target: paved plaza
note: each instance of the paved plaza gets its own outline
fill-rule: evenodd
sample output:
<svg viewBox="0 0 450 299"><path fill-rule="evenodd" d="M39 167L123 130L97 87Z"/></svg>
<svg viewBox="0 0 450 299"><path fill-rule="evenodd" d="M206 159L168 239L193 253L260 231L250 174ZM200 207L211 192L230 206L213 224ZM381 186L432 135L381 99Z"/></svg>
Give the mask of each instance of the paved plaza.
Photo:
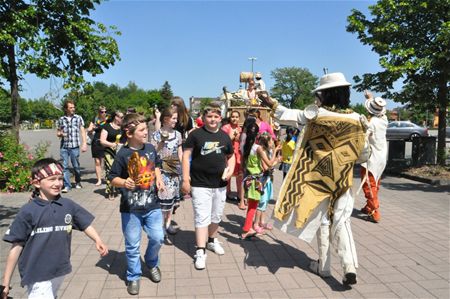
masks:
<svg viewBox="0 0 450 299"><path fill-rule="evenodd" d="M94 225L111 252L102 259L95 249L94 243L84 234L77 231L73 232L72 253L73 272L66 277L58 298L68 299L79 298L280 298L449 298L450 247L450 228L449 217L450 187L433 186L397 177L384 177L380 190L382 221L378 224L365 221L357 212L364 205L363 194L356 196L352 225L359 260L358 283L352 288L344 288L341 283L342 273L336 254L332 259L332 278L323 279L308 270L309 261L317 258L317 245L315 240L310 244L275 229L255 241L240 240L238 236L245 218L245 211L240 211L235 203L227 203L219 232L219 237L226 252L222 257L208 251L207 268L201 271L196 270L193 265L194 245L193 214L191 201L183 201L174 218L181 230L174 238L174 246L163 246L161 252L162 281L158 284L150 282L148 269L144 269L139 296L131 296L127 293L124 278L126 266L119 210L119 200L110 201L104 198L104 186L96 187L92 160L89 152L82 155L81 163L84 168L82 179L83 189L74 189L66 195L83 206L96 216ZM0 195L0 233L2 237L18 210L29 198L30 193L4 194ZM58 159L58 150L53 130L22 134L22 138L32 145L41 140L51 140L50 152ZM16 268L11 293L12 298L26 298L25 289L20 288L20 279ZM2 276L9 245L1 241L0 267ZM275 197L281 184L281 174L277 171L275 177ZM269 216L273 207L273 202L268 212ZM357 177L355 185L360 184Z"/></svg>

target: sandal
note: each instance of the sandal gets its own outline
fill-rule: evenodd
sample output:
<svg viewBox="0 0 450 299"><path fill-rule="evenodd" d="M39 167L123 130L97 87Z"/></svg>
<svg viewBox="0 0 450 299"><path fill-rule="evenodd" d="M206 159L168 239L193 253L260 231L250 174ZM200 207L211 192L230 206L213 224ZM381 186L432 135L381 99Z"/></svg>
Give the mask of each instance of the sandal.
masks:
<svg viewBox="0 0 450 299"><path fill-rule="evenodd" d="M257 234L261 235L265 233L265 229L262 227L258 225L254 225L254 229Z"/></svg>
<svg viewBox="0 0 450 299"><path fill-rule="evenodd" d="M256 236L257 234L257 232L252 229L250 229L250 230L246 232L242 232L240 235L240 239L244 240L247 239L251 239L251 238Z"/></svg>
<svg viewBox="0 0 450 299"><path fill-rule="evenodd" d="M259 225L261 226L260 227L264 228L266 230L271 230L273 229L273 225L270 223L263 223Z"/></svg>

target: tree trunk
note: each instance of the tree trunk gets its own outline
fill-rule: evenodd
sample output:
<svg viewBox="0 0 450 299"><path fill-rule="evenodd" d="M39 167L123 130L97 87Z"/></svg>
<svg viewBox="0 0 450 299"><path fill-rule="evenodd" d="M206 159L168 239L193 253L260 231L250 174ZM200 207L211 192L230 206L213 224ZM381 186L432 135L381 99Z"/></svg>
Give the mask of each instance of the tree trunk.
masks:
<svg viewBox="0 0 450 299"><path fill-rule="evenodd" d="M11 98L11 114L12 132L18 143L19 141L19 131L20 127L19 120L20 122L19 100L18 83L17 68L15 58L15 50L14 45L10 45L8 49L8 58L9 74L8 81L10 82Z"/></svg>
<svg viewBox="0 0 450 299"><path fill-rule="evenodd" d="M447 98L448 94L447 81L444 77L439 84L438 93L439 110L438 115L438 135L437 158L437 163L440 165L445 166L446 158L446 117L448 105L448 100Z"/></svg>

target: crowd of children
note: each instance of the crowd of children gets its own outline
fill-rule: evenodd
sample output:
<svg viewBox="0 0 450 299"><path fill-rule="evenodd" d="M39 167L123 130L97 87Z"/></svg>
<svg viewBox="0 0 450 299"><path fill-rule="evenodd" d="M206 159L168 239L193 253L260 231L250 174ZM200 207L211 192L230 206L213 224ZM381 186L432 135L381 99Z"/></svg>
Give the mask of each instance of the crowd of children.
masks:
<svg viewBox="0 0 450 299"><path fill-rule="evenodd" d="M113 200L115 189L121 192L120 212L125 245L127 292L132 295L139 294L141 274L141 231L145 232L149 240L143 259L150 272L150 279L157 284L162 276L159 267L159 252L162 244L172 245L169 235L177 234L178 229L172 226L172 214L183 193L192 195L196 250L194 265L197 270L206 269L207 249L221 256L225 253L217 234L226 200L230 194L230 177L235 176L241 209L248 209L241 237L248 238L273 228L266 220L265 211L272 196L273 168L280 160L288 161L289 157L279 155L282 145L276 147L272 132L264 122L264 133L257 124L262 123L256 110L252 110L247 116L250 121L245 124L247 132L241 154L242 128L238 123L241 114L236 110L231 115L228 124L221 126L222 120L220 107L212 104L205 109L202 118L202 126L182 130L186 138L184 143L178 120L178 111L184 111L175 100L173 105L157 114L159 124L153 133L149 134L145 116L135 113L124 114L117 110L113 115L112 121L103 128L99 138L109 154L106 176L108 197ZM58 161L48 158L37 162L32 171L33 183L36 189L29 203L22 208L3 239L12 244L4 275L2 296L7 294L13 270L18 261L23 285L27 287L30 298L38 297L55 298L64 276L71 271L69 258L71 229L81 230L93 240L102 257L109 251L91 224L94 218L90 213L69 199L61 196L63 185L63 170ZM53 207L61 209L56 220L48 214ZM54 251L52 262L40 255ZM64 252L59 245L58 253L52 245L62 241ZM31 265L42 265L35 269Z"/></svg>
<svg viewBox="0 0 450 299"><path fill-rule="evenodd" d="M141 272L141 234L143 229L149 239L143 259L150 272L150 279L156 283L161 282L160 257L159 252L163 244L174 245L169 237L179 230L172 225L172 216L184 194L191 194L194 214L195 246L194 266L198 271L206 268L207 250L219 255L226 254L217 236L227 198L239 202L239 208L247 210L240 237L245 240L260 235L273 228L265 213L273 194L273 169L278 163L285 179L291 167L300 129L287 126L284 139L278 140L270 125L263 122L257 109L249 111L243 126L239 126L240 112L233 111L226 125L222 125L222 112L219 105L209 104L201 114L201 125L194 129L192 119L186 118L184 105L176 97L169 107L156 113L155 131L149 133L146 117L137 113L128 113L124 116L119 110L113 115L118 118L111 124L111 129L100 134L102 143L112 149L113 153L107 173L108 190L113 194L115 188L121 193L120 213L125 246L127 291L131 295L139 295ZM63 168L59 162L49 158L38 161L32 169L33 184L36 188L31 200L20 211L3 238L12 244L4 273L2 298L7 296L13 270L18 262L23 286L27 286L29 298L39 297L54 298L66 274L70 273L70 245L72 229L81 230L95 242L97 249L102 256L108 254L108 249L92 226L93 216L86 210L69 199L61 196L63 186ZM230 197L230 178L236 176L237 198ZM367 209L376 217L379 203L368 199ZM318 274L326 275L326 270L322 259L316 266ZM366 195L372 191L371 198L376 197L376 180L370 177L369 183L375 185ZM369 167L369 176L376 172ZM371 107L377 107L377 101Z"/></svg>

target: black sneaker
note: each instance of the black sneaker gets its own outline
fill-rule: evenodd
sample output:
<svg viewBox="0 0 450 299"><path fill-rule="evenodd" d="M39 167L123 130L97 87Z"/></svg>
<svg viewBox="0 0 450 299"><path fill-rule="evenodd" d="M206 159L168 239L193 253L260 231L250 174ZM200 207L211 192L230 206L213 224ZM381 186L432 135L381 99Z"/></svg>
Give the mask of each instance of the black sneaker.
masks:
<svg viewBox="0 0 450 299"><path fill-rule="evenodd" d="M356 284L357 282L356 277L356 273L354 273L348 272L350 273L346 273L344 278L343 281L343 285L347 286Z"/></svg>
<svg viewBox="0 0 450 299"><path fill-rule="evenodd" d="M161 280L161 272L158 266L151 268L150 269L150 280L155 283L159 283Z"/></svg>
<svg viewBox="0 0 450 299"><path fill-rule="evenodd" d="M127 292L131 295L135 295L139 294L140 284L140 280L136 280L134 281L129 281L127 285Z"/></svg>

